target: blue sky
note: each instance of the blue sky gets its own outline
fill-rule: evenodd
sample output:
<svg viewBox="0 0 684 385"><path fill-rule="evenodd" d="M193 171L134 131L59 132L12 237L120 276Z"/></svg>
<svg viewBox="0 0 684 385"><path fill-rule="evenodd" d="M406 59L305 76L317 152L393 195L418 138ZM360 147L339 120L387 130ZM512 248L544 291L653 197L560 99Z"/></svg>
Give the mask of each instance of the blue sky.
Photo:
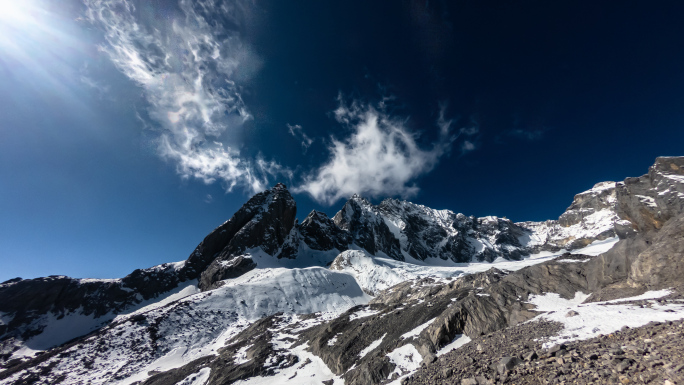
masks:
<svg viewBox="0 0 684 385"><path fill-rule="evenodd" d="M356 192L377 201L390 196L477 216L498 215L517 221L555 219L571 202L572 196L598 182L642 175L657 155L681 155L684 138L684 6L678 2L660 2L657 8L644 2L492 2L244 1L0 0L0 281L19 276L28 278L53 274L105 278L121 277L134 269L185 259L208 232L228 218L255 192L284 181L297 199L300 219L314 208L332 215Z"/></svg>

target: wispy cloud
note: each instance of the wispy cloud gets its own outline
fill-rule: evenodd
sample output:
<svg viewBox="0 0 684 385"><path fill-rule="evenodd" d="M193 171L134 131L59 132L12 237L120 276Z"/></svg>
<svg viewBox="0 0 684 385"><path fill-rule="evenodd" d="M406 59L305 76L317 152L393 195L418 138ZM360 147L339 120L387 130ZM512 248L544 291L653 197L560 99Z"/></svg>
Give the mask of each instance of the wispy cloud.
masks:
<svg viewBox="0 0 684 385"><path fill-rule="evenodd" d="M461 148L462 153L470 152L471 151L475 150L475 144L472 142L468 140L466 140L462 143Z"/></svg>
<svg viewBox="0 0 684 385"><path fill-rule="evenodd" d="M256 191L264 190L272 173L289 171L278 165L260 158L250 160L235 148L240 144L233 141L235 130L252 117L241 96L240 82L249 79L261 66L261 60L242 39L239 30L244 20L249 18L251 2L238 0L218 3L212 0L181 0L177 10L167 6L163 15L144 12L144 2L138 11L134 2L125 0L85 0L87 19L103 30L107 44L101 47L120 71L141 87L150 106L148 113L160 128L159 149L161 155L177 163L177 171L184 177L195 177L209 184L220 179L229 191L237 186Z"/></svg>
<svg viewBox="0 0 684 385"><path fill-rule="evenodd" d="M298 140L301 141L301 145L305 151L310 147L314 140L307 136L303 131L301 125L294 125L286 124L289 133Z"/></svg>
<svg viewBox="0 0 684 385"><path fill-rule="evenodd" d="M465 154L473 151L477 149L477 136L480 131L478 120L473 116L471 116L467 125L459 129L459 135L466 137L460 145L461 155Z"/></svg>
<svg viewBox="0 0 684 385"><path fill-rule="evenodd" d="M390 116L384 108L389 99L385 99L377 106L355 101L348 105L340 95L339 106L334 112L335 119L351 131L351 135L342 141L331 137L329 161L305 178L304 183L294 191L308 193L316 200L322 203L331 204L342 198L358 193L373 197L384 196L396 196L409 197L414 195L420 190L412 181L417 177L430 171L444 154L448 152L452 143L458 137L452 133L453 121L445 118L445 106L441 109L439 117L436 123L440 131L439 138L429 149L422 149L417 142L418 134L407 128L407 120Z"/></svg>
<svg viewBox="0 0 684 385"><path fill-rule="evenodd" d="M531 141L534 141L542 139L545 130L541 129L513 129L506 132L507 135L524 139Z"/></svg>

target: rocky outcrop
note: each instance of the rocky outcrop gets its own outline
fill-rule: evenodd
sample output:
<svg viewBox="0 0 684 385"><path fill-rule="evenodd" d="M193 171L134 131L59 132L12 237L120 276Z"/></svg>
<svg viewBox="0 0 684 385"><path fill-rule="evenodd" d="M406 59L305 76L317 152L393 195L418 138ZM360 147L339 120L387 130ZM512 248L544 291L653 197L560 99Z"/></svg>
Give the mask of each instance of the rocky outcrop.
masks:
<svg viewBox="0 0 684 385"><path fill-rule="evenodd" d="M590 300L596 300L618 298L629 292L635 293L653 289L662 289L682 285L681 278L684 274L681 258L684 253L684 157L660 157L644 176L637 178L627 178L624 182L616 184L616 211L620 218L617 222L621 241L608 252L590 261L595 268L591 273L595 280L602 283L600 290L595 291Z"/></svg>
<svg viewBox="0 0 684 385"><path fill-rule="evenodd" d="M394 235L381 216L376 208L367 200L355 194L333 218L334 223L341 229L349 232L352 238L356 244L373 255L381 252L394 259L403 261L404 257L401 251L399 241Z"/></svg>
<svg viewBox="0 0 684 385"><path fill-rule="evenodd" d="M681 262L684 255L684 214L667 221L650 242L649 247L637 255L630 268L629 280L631 284L643 286L648 289L659 289L683 285L682 279L684 275L684 263Z"/></svg>
<svg viewBox="0 0 684 385"><path fill-rule="evenodd" d="M393 233L398 236L402 250L415 259L439 258L457 262L486 261L490 262L499 257L516 260L527 254L518 240L524 235L524 231L507 219L490 216L481 218L470 217L447 210L436 210L420 205L394 199L386 199L376 208L387 224L396 229Z"/></svg>
<svg viewBox="0 0 684 385"><path fill-rule="evenodd" d="M301 246L300 242L304 243L308 249L316 251L328 251L335 250L339 252L347 250L353 241L350 233L341 229L324 213L314 210L300 223L295 225L282 246L277 256L279 258L287 258L294 259L298 256Z"/></svg>
<svg viewBox="0 0 684 385"><path fill-rule="evenodd" d="M546 250L554 251L562 249L571 250L583 247L595 241L617 236L623 239L634 236L638 232L647 232L661 228L668 220L684 213L684 157L659 157L649 169L648 173L640 177L628 178L621 182L604 182L596 184L592 189L576 195L570 207L556 220L541 222L523 222L517 224L529 230L529 240L526 244L531 252Z"/></svg>
<svg viewBox="0 0 684 385"><path fill-rule="evenodd" d="M572 226L587 220L587 218L603 210L614 210L616 201L615 182L602 182L596 184L592 189L576 195L575 196L571 205L558 219L559 226L567 227Z"/></svg>
<svg viewBox="0 0 684 385"><path fill-rule="evenodd" d="M243 259L239 264L237 260L247 249L259 247L266 253L273 255L277 252L294 226L297 205L284 184L277 184L274 188L265 191L254 196L234 214L231 219L213 231L197 248L187 262L212 260L201 273L199 285L202 290L206 290L220 286L221 280L237 276L249 268L250 264Z"/></svg>
<svg viewBox="0 0 684 385"><path fill-rule="evenodd" d="M544 348L543 343L562 327L558 324L542 321L517 325L473 340L457 350L443 356L429 365L422 367L418 372L402 381L402 385L420 385L446 383L468 385L484 385L503 383L530 385L571 383L576 384L628 384L635 383L658 384L677 384L684 381L684 367L680 364L684 359L684 345L682 339L683 321L654 323L638 328L625 328L613 334Z"/></svg>
<svg viewBox="0 0 684 385"><path fill-rule="evenodd" d="M352 238L350 233L339 228L332 219L331 219L324 213L314 210L302 222L298 228L303 240L310 249L324 251L335 249L342 251L346 250L352 242Z"/></svg>
<svg viewBox="0 0 684 385"><path fill-rule="evenodd" d="M602 182L597 184L591 189L576 195L570 207L556 220L550 220L543 222L522 222L516 224L528 230L525 245L532 253L542 251L557 251L562 249L571 250L584 247L593 242L616 236L616 224L619 220L616 207L617 202L615 182Z"/></svg>
<svg viewBox="0 0 684 385"><path fill-rule="evenodd" d="M121 279L77 279L64 276L54 276L32 279L14 279L0 284L0 313L4 313L9 322L4 322L0 327L0 342L16 339L25 340L42 332L46 325L45 315L51 314L58 319L69 313L75 313L108 322L114 315L143 301L151 299L178 286L180 282L196 278L196 274L190 273L184 269L185 262L164 264L145 269L138 269Z"/></svg>
<svg viewBox="0 0 684 385"><path fill-rule="evenodd" d="M645 232L662 228L667 221L684 213L684 157L658 157L654 165L650 167L647 174L637 178L628 178L623 182L617 184L617 213L621 219L629 221L634 229L641 232Z"/></svg>

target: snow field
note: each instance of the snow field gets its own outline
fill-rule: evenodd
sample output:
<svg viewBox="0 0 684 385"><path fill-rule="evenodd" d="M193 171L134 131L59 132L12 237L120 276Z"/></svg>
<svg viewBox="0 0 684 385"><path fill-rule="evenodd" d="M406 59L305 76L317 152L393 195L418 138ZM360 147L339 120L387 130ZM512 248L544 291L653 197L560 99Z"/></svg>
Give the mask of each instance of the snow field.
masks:
<svg viewBox="0 0 684 385"><path fill-rule="evenodd" d="M503 270L514 271L550 260L568 252L564 249L557 252L544 252L532 255L520 261L512 261L500 258L491 263L484 262L478 263L457 263L436 258L429 258L424 261L401 262L387 257L372 256L362 250L348 250L339 255L345 260L341 265L342 269L337 271L351 275L363 290L370 293L376 293L408 280L416 280L424 278L431 278L441 281L460 277L464 275L487 271L492 268L497 268ZM617 243L618 238L614 237L592 243L584 248L575 250L571 254L581 254L595 256L606 252Z"/></svg>
<svg viewBox="0 0 684 385"><path fill-rule="evenodd" d="M555 293L549 293L531 298L529 302L536 305L538 311L545 312L527 322L542 319L558 322L564 325L564 329L557 335L545 342L544 347L549 347L555 344L576 340L582 340L592 338L601 334L609 334L619 330L624 326L632 328L639 327L653 321L661 322L680 319L684 318L684 302L676 302L662 305L654 300L670 294L669 290L660 290L645 293L639 296L615 300L592 303L581 303L588 295L578 292L574 299L568 300L561 298ZM650 300L645 307L627 303L639 300Z"/></svg>

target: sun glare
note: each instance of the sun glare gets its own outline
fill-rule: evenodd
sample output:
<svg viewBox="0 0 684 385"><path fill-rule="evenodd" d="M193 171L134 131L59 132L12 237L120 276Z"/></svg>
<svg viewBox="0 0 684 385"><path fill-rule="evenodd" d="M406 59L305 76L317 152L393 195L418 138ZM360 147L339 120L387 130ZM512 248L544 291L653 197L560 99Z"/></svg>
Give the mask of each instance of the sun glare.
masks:
<svg viewBox="0 0 684 385"><path fill-rule="evenodd" d="M20 22L28 17L28 2L22 0L18 1L8 0L0 0L0 22Z"/></svg>

